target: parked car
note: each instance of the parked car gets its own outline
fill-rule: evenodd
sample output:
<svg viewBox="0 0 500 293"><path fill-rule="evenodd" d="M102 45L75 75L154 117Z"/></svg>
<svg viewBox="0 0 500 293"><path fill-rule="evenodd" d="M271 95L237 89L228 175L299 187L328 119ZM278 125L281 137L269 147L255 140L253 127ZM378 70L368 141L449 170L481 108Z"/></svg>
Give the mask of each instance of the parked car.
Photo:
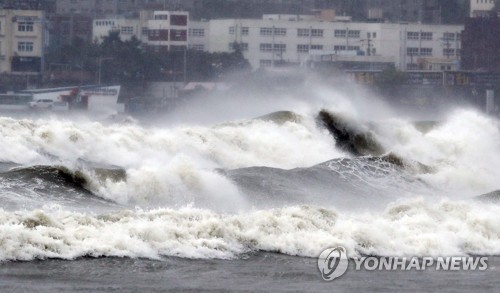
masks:
<svg viewBox="0 0 500 293"><path fill-rule="evenodd" d="M31 108L42 109L50 109L53 107L54 101L50 99L39 99L29 103L29 104Z"/></svg>

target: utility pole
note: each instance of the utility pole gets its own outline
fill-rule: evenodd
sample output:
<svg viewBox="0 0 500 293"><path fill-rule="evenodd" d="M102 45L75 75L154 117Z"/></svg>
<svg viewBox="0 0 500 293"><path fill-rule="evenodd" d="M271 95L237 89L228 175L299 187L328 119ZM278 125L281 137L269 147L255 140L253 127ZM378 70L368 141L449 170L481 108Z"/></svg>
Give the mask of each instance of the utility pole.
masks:
<svg viewBox="0 0 500 293"><path fill-rule="evenodd" d="M183 63L183 79L184 85L186 84L187 80L187 47L184 48Z"/></svg>
<svg viewBox="0 0 500 293"><path fill-rule="evenodd" d="M442 38L441 39L443 42L443 47L445 48L444 53L447 59L450 59L451 54L452 55L450 50L451 46L450 38L445 34L446 35Z"/></svg>
<svg viewBox="0 0 500 293"><path fill-rule="evenodd" d="M98 60L98 85L101 85L101 73L102 61L114 59L110 57L105 58L101 57L99 57Z"/></svg>
<svg viewBox="0 0 500 293"><path fill-rule="evenodd" d="M359 40L362 42L366 42L367 50L367 56L371 56L373 52L372 49L373 45L372 43L373 41L369 36L367 32L367 38L365 39Z"/></svg>

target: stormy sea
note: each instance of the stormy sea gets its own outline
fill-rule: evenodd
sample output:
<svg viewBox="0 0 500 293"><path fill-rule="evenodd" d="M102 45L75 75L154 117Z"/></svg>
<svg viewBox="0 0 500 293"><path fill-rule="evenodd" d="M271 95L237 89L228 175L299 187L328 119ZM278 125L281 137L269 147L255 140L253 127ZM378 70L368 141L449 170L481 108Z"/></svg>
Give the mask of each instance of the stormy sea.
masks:
<svg viewBox="0 0 500 293"><path fill-rule="evenodd" d="M428 291L492 291L499 288L500 220L500 137L498 120L475 109L456 107L431 117L412 116L358 93L340 94L327 88L294 96L285 94L255 99L209 97L202 101L191 101L168 115L142 120L119 116L103 119L47 113L1 116L0 123L0 292L109 291L131 292L148 291L323 291L327 290ZM489 256L489 265L486 271L349 271L333 282L324 282L317 267L317 257L325 248L345 246L349 257L364 256L391 257Z"/></svg>

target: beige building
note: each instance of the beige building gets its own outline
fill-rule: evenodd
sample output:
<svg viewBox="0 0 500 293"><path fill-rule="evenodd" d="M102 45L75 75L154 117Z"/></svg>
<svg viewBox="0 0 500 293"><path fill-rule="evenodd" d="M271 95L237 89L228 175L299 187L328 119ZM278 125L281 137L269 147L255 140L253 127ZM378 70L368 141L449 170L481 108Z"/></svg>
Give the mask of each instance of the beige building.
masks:
<svg viewBox="0 0 500 293"><path fill-rule="evenodd" d="M190 28L189 46L194 49L204 50L210 52L233 52L236 44L253 68L280 66L284 64L294 65L305 65L321 56L328 56L329 61L353 62L357 61L371 64L393 62L397 68L404 71L409 70L419 70L418 58L444 58L456 61L460 58L462 25L435 25L415 23L371 23L351 22L349 18L341 17L334 17L332 21L324 21L313 16L303 15L264 15L262 19L216 19L205 21L190 21Z"/></svg>
<svg viewBox="0 0 500 293"><path fill-rule="evenodd" d="M0 12L0 73L40 73L42 69L43 37L44 33L42 27L44 19L43 11L27 10L12 10L2 9Z"/></svg>
<svg viewBox="0 0 500 293"><path fill-rule="evenodd" d="M152 51L161 52L175 50L183 50L187 48L188 42L189 12L179 11L141 11L138 18L131 19L122 17L95 19L93 22L93 41L101 42L105 36L108 36L110 32L118 32L122 40L130 40L133 36L147 45Z"/></svg>

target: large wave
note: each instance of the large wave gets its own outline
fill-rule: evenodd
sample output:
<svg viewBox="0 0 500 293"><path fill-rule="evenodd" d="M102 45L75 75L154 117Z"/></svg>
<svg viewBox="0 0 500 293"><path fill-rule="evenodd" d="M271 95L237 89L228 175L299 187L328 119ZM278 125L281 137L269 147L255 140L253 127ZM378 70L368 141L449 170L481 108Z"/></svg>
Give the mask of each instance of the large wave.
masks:
<svg viewBox="0 0 500 293"><path fill-rule="evenodd" d="M332 130L316 123L318 111L300 113L280 112L254 119L247 119L212 125L187 125L171 127L110 124L87 121L78 122L56 118L32 120L0 118L0 168L0 197L3 203L0 213L0 260L27 260L52 257L70 259L85 256L123 256L156 258L167 255L197 258L231 258L257 251L270 251L303 256L317 256L322 249L337 245L346 246L351 254L404 255L499 254L500 236L499 207L497 203L472 201L473 196L499 189L500 157L498 120L471 110L456 111L439 123L420 124L400 119L363 120L344 111L342 115L361 135L376 143L377 151L366 156L339 145L340 136L331 135Z"/></svg>

